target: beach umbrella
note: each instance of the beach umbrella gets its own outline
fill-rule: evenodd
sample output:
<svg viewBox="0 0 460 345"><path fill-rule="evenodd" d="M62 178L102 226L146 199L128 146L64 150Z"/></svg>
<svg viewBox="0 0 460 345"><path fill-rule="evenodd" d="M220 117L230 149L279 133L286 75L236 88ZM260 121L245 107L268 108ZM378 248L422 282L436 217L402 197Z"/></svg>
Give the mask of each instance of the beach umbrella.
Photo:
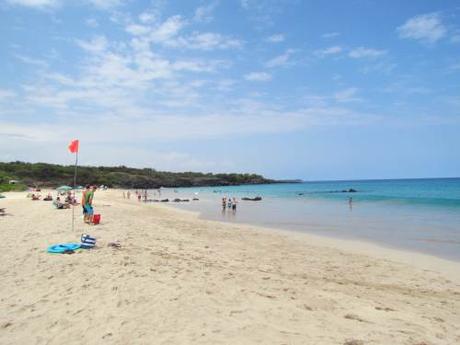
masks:
<svg viewBox="0 0 460 345"><path fill-rule="evenodd" d="M60 192L64 192L72 190L72 187L68 186L67 186L63 185L65 186L61 186L55 189Z"/></svg>

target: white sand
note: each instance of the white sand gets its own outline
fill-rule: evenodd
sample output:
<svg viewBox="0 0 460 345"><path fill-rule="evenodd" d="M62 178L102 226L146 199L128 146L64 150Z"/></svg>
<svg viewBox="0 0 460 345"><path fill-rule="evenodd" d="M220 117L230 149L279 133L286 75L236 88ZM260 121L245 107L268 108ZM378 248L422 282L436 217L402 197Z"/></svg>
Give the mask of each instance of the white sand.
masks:
<svg viewBox="0 0 460 345"><path fill-rule="evenodd" d="M93 227L82 224L80 207L76 208L76 230L71 232L71 210L54 210L49 202L27 200L24 193L6 193L7 199L0 199L0 207L6 207L10 216L0 217L0 274L0 344L344 344L351 339L362 340L364 344L460 344L460 264L421 255L382 249L376 246L230 224L199 220L194 214L175 210L158 204L141 204L134 200L122 200L120 191L96 192L95 211L102 214L102 224ZM84 251L71 255L47 254L46 247L53 243L76 241L84 231L98 238L99 249ZM123 247L119 250L107 247L107 243L118 239Z"/></svg>

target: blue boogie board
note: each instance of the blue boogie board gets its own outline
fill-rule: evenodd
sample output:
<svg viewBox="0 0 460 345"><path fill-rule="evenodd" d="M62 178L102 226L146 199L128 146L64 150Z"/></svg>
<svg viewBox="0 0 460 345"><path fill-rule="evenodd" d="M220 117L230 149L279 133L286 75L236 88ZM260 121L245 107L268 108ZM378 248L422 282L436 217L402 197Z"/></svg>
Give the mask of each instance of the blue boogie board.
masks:
<svg viewBox="0 0 460 345"><path fill-rule="evenodd" d="M73 251L80 248L80 244L74 243L61 243L63 244L59 244L53 245L48 247L48 253L63 253L67 251Z"/></svg>

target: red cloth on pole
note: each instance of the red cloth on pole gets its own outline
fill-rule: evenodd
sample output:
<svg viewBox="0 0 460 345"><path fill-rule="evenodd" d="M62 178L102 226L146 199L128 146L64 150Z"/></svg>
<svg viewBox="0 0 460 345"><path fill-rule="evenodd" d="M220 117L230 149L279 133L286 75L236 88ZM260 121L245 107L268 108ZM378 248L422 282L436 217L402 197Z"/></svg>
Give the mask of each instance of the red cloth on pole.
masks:
<svg viewBox="0 0 460 345"><path fill-rule="evenodd" d="M79 149L79 140L72 140L68 147L69 151L72 153L77 153Z"/></svg>

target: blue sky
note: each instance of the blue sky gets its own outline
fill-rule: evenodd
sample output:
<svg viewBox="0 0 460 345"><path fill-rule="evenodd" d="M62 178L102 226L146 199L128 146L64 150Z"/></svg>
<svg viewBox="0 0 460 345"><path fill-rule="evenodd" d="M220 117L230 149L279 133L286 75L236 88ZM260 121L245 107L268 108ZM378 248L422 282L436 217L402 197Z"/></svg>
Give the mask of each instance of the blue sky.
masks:
<svg viewBox="0 0 460 345"><path fill-rule="evenodd" d="M2 0L0 4L0 160L40 161L72 164L73 157L65 150L69 141L77 137L81 142L80 162L86 165L124 165L177 171L256 172L273 178L337 179L460 176L460 4L456 1L321 1L281 0L149 1L83 0L78 2L62 0Z"/></svg>

